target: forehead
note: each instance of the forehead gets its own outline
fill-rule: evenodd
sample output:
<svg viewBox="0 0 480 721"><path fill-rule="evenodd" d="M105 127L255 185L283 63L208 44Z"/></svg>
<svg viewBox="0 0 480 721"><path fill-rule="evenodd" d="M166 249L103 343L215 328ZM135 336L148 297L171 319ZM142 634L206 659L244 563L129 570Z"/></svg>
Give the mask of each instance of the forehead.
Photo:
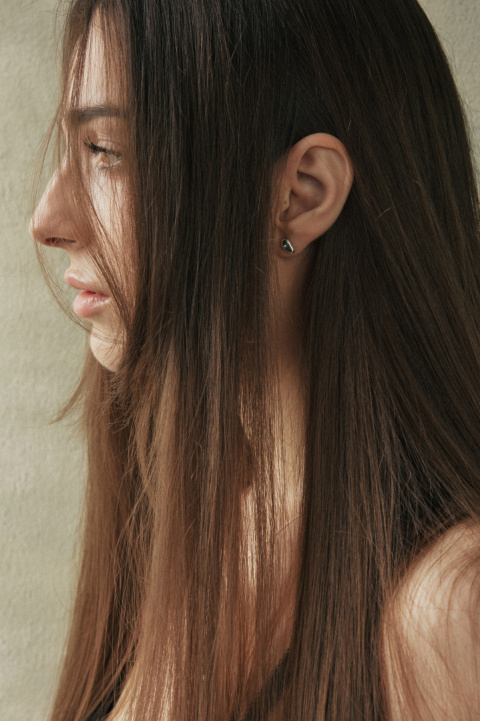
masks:
<svg viewBox="0 0 480 721"><path fill-rule="evenodd" d="M79 62L78 51L71 68L67 91L65 120L70 126L76 121L87 121L102 114L111 117L124 115L125 103L125 74L120 62L119 47L115 37L115 32L107 28L97 15L92 20L89 30L82 64Z"/></svg>
<svg viewBox="0 0 480 721"><path fill-rule="evenodd" d="M98 104L108 99L113 100L119 92L120 78L118 78L118 69L115 68L113 48L108 48L106 40L98 17L94 17L89 32L86 48L85 60L79 99L80 104L93 103Z"/></svg>

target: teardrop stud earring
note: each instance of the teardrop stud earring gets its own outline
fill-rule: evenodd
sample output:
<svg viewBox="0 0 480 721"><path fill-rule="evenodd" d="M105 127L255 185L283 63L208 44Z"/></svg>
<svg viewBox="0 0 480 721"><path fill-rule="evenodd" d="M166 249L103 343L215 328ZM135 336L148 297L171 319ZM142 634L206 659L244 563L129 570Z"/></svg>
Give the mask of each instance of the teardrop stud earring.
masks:
<svg viewBox="0 0 480 721"><path fill-rule="evenodd" d="M291 242L288 238L284 238L281 242L281 246L284 251L291 255L295 253L295 250Z"/></svg>

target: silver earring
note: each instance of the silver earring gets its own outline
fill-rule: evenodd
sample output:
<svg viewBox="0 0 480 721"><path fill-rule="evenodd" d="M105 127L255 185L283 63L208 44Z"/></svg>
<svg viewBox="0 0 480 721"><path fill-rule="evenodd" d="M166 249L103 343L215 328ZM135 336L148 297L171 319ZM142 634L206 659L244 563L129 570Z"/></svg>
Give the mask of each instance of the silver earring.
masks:
<svg viewBox="0 0 480 721"><path fill-rule="evenodd" d="M295 250L291 242L288 238L284 238L281 242L281 246L284 251L290 254L294 254Z"/></svg>

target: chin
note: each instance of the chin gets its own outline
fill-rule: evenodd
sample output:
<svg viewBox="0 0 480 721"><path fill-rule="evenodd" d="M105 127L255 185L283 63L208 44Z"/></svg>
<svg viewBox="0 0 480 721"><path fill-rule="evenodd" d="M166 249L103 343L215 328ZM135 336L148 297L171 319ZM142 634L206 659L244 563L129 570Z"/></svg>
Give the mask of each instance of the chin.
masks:
<svg viewBox="0 0 480 721"><path fill-rule="evenodd" d="M118 369L122 358L123 342L117 338L109 337L96 329L92 329L90 336L90 347L94 356L100 364L108 370L114 372Z"/></svg>

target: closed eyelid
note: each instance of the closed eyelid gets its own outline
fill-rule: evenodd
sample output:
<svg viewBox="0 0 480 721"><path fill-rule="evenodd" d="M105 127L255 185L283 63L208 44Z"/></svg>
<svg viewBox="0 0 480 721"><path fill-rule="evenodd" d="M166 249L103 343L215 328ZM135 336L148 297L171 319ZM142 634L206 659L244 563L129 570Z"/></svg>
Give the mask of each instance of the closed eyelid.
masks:
<svg viewBox="0 0 480 721"><path fill-rule="evenodd" d="M86 137L83 142L87 149L94 153L103 153L113 155L118 158L120 158L122 154L118 151L107 147L98 145L92 141L89 137Z"/></svg>

